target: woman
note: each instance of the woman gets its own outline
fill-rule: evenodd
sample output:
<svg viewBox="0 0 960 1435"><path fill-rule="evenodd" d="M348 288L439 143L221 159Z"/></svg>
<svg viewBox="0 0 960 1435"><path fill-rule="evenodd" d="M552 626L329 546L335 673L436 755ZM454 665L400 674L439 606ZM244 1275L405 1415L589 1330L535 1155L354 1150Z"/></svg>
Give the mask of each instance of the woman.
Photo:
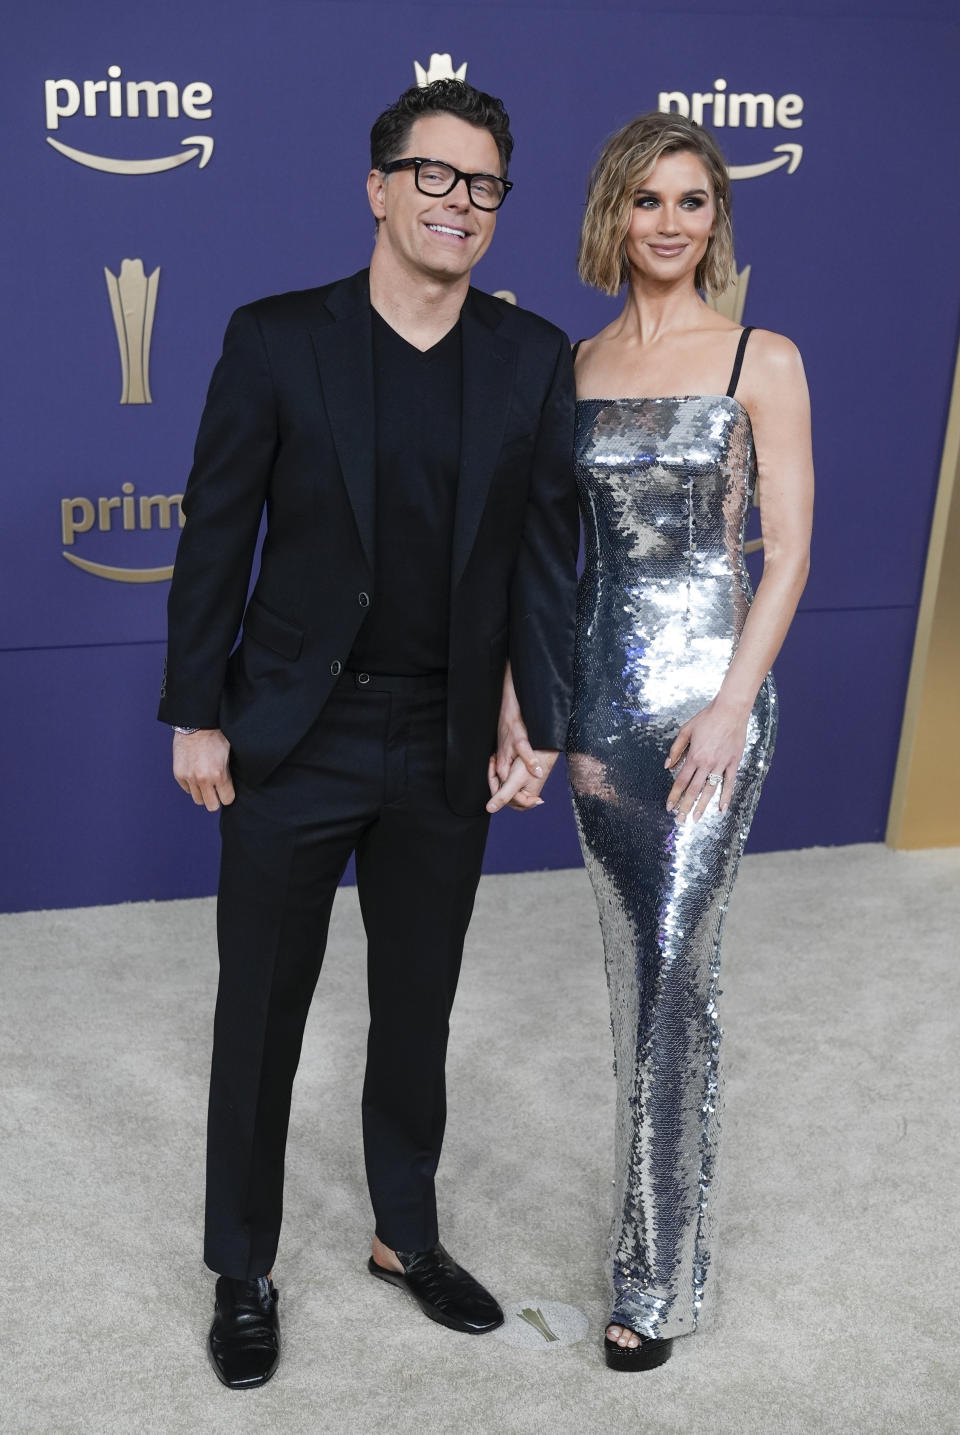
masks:
<svg viewBox="0 0 960 1435"><path fill-rule="evenodd" d="M586 563L579 594L575 705L567 752L578 828L600 912L610 994L617 1080L616 1209L612 1238L613 1311L605 1334L605 1359L616 1370L650 1369L668 1358L673 1337L695 1330L709 1277L719 1108L719 955L723 917L774 743L777 703L770 671L794 613L807 575L813 485L808 398L801 360L792 342L776 334L741 328L709 307L700 293L721 293L734 274L729 181L722 157L708 133L679 115L649 114L609 138L591 177L578 260L581 279L611 296L628 284L623 312L595 337L575 346L578 401L577 470L586 540ZM755 599L742 561L742 531L757 486L765 562Z"/></svg>

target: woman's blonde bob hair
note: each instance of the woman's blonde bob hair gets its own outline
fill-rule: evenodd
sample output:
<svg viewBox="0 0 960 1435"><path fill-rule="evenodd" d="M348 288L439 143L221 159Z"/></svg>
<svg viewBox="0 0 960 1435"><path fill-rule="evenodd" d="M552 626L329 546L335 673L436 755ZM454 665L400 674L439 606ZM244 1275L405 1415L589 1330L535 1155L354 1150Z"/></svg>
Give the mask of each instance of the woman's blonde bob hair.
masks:
<svg viewBox="0 0 960 1435"><path fill-rule="evenodd" d="M695 275L695 286L711 296L726 290L735 273L730 207L730 182L725 163L716 143L708 132L680 114L653 112L639 116L611 136L606 142L590 177L586 207L581 229L577 265L581 281L609 295L616 295L629 277L629 267L624 250L636 194L662 155L689 151L701 160L710 178L716 209L714 230Z"/></svg>

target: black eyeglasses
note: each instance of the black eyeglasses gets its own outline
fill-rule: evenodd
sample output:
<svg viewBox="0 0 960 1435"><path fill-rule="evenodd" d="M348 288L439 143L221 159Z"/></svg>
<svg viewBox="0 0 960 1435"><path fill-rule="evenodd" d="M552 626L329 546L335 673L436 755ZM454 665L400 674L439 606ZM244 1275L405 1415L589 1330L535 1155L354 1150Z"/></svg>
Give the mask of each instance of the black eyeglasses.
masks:
<svg viewBox="0 0 960 1435"><path fill-rule="evenodd" d="M470 200L478 209L492 211L500 207L512 186L511 182L494 175L483 173L467 174L444 162L420 157L411 157L390 162L380 167L384 175L404 169L413 168L416 188L422 193L433 196L441 196L451 192L460 180L465 181Z"/></svg>

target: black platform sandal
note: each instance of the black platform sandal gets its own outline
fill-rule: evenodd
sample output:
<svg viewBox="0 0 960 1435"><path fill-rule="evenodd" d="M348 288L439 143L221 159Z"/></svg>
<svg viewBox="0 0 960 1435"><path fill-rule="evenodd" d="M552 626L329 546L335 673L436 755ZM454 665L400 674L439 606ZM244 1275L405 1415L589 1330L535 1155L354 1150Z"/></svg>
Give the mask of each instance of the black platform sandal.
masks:
<svg viewBox="0 0 960 1435"><path fill-rule="evenodd" d="M613 1370L626 1371L636 1371L652 1369L662 1365L671 1357L673 1338L657 1339L645 1337L618 1322L614 1321L607 1324L621 1324L621 1329L637 1334L640 1343L637 1347L622 1346L604 1334L604 1355L607 1366Z"/></svg>

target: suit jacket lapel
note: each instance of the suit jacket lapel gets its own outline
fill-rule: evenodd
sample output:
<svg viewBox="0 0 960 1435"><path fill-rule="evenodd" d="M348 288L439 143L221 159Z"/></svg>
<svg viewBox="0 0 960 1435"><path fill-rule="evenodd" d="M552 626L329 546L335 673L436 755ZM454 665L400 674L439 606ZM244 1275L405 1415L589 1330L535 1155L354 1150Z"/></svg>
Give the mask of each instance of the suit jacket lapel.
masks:
<svg viewBox="0 0 960 1435"><path fill-rule="evenodd" d="M516 369L516 349L513 343L498 336L496 332L499 317L494 309L486 310L470 289L462 314L462 406L461 451L452 558L452 586L456 585L463 573L474 542L499 454Z"/></svg>
<svg viewBox="0 0 960 1435"><path fill-rule="evenodd" d="M351 502L364 552L372 571L375 557L375 462L374 391L368 273L364 270L334 287L326 296L324 313L310 325L326 411L346 488Z"/></svg>

